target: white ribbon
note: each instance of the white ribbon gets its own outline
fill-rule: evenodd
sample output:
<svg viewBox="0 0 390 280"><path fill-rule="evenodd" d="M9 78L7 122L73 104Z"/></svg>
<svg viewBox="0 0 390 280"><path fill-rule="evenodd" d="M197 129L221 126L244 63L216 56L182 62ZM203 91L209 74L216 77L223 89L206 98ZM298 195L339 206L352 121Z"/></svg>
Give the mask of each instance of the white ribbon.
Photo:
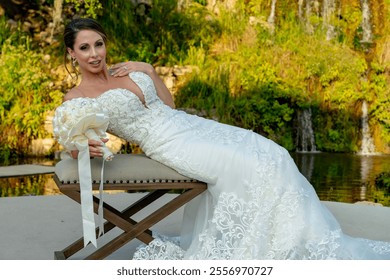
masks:
<svg viewBox="0 0 390 280"><path fill-rule="evenodd" d="M73 141L79 151L78 158L78 166L80 189L81 207L83 228L84 240L84 247L87 246L90 242L97 248L96 228L94 216L91 169L88 139L92 139L101 141L93 129L87 129L84 133L84 135L78 135L74 137ZM99 193L98 220L99 230L98 237L104 234L103 215L103 186L104 164L105 161L113 160L113 155L103 143L102 149L103 151L103 160L101 170Z"/></svg>
<svg viewBox="0 0 390 280"><path fill-rule="evenodd" d="M79 177L80 189L81 207L83 228L84 242L84 247L88 245L90 241L97 248L97 243L95 229L95 225L93 205L92 183L91 172L90 155L89 150L88 139L79 140L74 142L79 151L78 158L78 165Z"/></svg>

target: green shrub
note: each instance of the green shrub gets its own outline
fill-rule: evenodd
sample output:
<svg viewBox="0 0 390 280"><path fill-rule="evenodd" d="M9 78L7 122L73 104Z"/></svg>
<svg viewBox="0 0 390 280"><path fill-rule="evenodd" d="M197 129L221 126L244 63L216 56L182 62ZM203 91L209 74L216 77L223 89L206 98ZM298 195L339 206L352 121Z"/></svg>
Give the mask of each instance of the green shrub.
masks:
<svg viewBox="0 0 390 280"><path fill-rule="evenodd" d="M49 133L44 128L45 118L50 111L61 102L62 95L59 91L51 89L52 77L50 74L50 64L45 60L43 55L30 49L29 39L26 37L24 44L14 46L9 39L5 41L1 49L0 62L0 75L2 78L0 81L0 117L1 121L0 126L2 133L0 137L1 148L4 156L6 150L10 150L14 152L23 154L27 153L29 145L32 139L48 137Z"/></svg>

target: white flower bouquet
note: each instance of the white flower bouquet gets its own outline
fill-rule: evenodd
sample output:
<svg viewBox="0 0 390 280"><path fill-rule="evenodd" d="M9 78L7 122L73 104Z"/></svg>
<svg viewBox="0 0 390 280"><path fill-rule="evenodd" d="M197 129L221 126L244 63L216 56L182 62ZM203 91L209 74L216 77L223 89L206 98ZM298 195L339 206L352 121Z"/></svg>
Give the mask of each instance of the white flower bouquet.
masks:
<svg viewBox="0 0 390 280"><path fill-rule="evenodd" d="M59 143L67 150L78 150L81 142L90 139L101 141L101 138L106 138L106 131L108 124L108 118L107 114L100 104L93 99L89 98L75 98L65 102L56 109L53 121L53 129L54 135ZM108 160L112 160L114 154L103 144L102 148L103 152L103 159Z"/></svg>

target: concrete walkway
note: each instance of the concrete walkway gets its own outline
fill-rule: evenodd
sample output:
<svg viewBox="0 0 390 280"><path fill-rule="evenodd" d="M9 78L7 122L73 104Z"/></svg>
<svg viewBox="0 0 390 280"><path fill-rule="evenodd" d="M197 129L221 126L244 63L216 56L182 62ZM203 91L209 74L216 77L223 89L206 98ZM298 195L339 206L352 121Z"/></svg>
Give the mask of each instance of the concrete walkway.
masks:
<svg viewBox="0 0 390 280"><path fill-rule="evenodd" d="M61 250L82 236L81 214L79 205L64 195L14 197L0 198L0 219L1 223L0 236L0 260L53 260L55 250ZM322 202L325 206L329 208L341 224L344 231L353 236L390 241L390 207L386 207L360 204L351 204L331 202ZM174 236L179 234L183 207L152 228L152 229L167 235ZM123 210L130 201L134 201L143 194L116 193L118 194L106 194L104 200L109 203L113 203ZM132 241L107 258L115 260L130 260L134 251L141 242L137 241ZM113 230L101 238L98 242L100 246L121 232L118 230ZM93 246L88 246L71 258L74 259L81 259L93 251ZM146 214L142 212L134 218L138 219Z"/></svg>
<svg viewBox="0 0 390 280"><path fill-rule="evenodd" d="M23 176L28 176L42 174L49 174L54 173L55 169L55 167L54 166L50 166L31 164L23 164L25 165L4 166L0 166L0 178L14 177Z"/></svg>
<svg viewBox="0 0 390 280"><path fill-rule="evenodd" d="M63 249L82 236L82 226L80 205L64 195L52 195L50 196L37 196L0 198L0 219L1 223L0 236L0 260L52 260L54 257L54 252ZM183 209L179 209L178 211L172 214L159 224L155 225L154 229L161 233L172 236L177 235L180 230L180 223ZM137 194L118 193L116 194L105 194L104 201L114 205L123 210L128 205L129 201L135 201L143 195ZM133 253L136 247L141 244L139 241L133 241L123 247L106 259L123 260L131 259ZM100 246L110 240L122 232L114 229L98 240L98 245ZM82 259L93 251L94 247L89 245L70 259ZM133 217L137 220L144 217L147 213L141 212ZM169 199L169 197L162 197L161 203ZM150 211L154 210L151 206Z"/></svg>

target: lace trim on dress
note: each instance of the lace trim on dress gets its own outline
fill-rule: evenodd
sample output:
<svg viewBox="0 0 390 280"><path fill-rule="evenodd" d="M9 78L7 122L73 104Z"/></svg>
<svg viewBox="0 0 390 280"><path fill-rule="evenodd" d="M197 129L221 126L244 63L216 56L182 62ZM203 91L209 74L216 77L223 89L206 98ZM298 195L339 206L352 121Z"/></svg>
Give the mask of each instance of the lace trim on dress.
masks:
<svg viewBox="0 0 390 280"><path fill-rule="evenodd" d="M169 237L164 236L154 232L152 236L156 238L146 246L143 245L139 246L133 256L133 260L173 260L180 260L184 258L185 251L179 246L179 239L174 237L169 238Z"/></svg>
<svg viewBox="0 0 390 280"><path fill-rule="evenodd" d="M223 193L218 204L209 228L199 236L199 244L194 255L187 256L185 251L180 247L178 242L174 242L166 238L159 237L146 246L140 247L134 255L134 259L168 260L188 258L193 259L212 259L216 260L229 259L274 259L321 260L344 259L354 259L354 255L346 248L342 247L343 235L341 229L331 230L322 233L321 238L306 239L293 240L296 235L304 228L303 224L296 229L290 228L283 229L280 235L273 234L271 230L278 226L272 223L263 225L258 224L259 214L263 215L268 211L259 211L259 207L253 203L247 203L237 197L232 193ZM371 241L362 239L376 254L384 255L390 253L390 247L388 242ZM286 215L286 224L288 218Z"/></svg>

